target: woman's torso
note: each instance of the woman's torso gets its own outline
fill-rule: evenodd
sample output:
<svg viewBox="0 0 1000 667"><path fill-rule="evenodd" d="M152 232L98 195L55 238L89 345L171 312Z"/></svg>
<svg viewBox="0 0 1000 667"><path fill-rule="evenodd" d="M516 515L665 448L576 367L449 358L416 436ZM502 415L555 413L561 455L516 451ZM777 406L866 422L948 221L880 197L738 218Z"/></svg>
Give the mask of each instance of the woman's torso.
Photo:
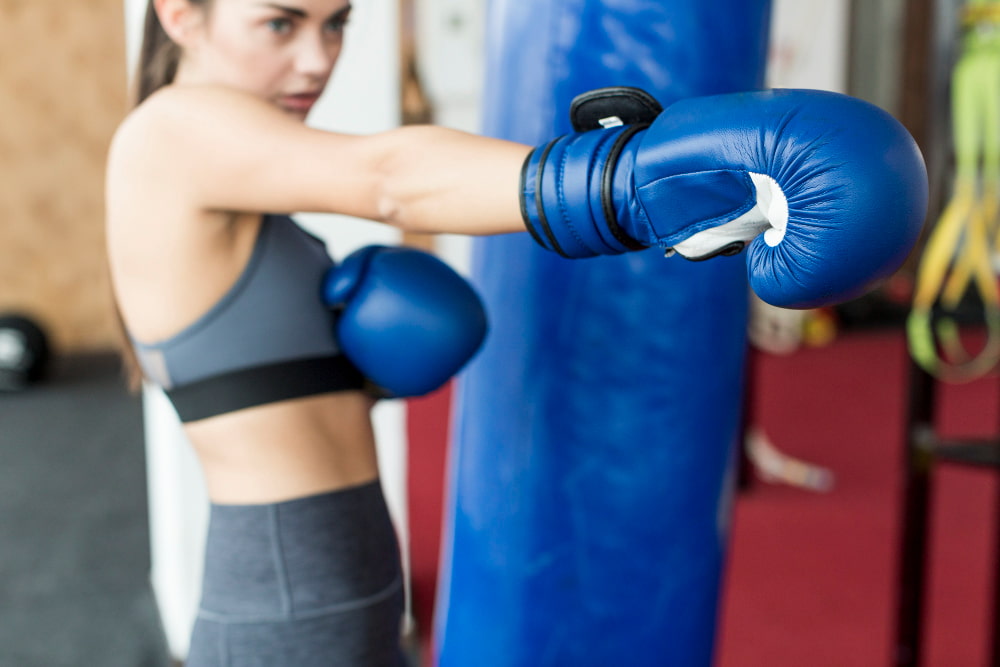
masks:
<svg viewBox="0 0 1000 667"><path fill-rule="evenodd" d="M170 156L145 156L156 162L161 178L112 162L108 173L107 228L110 263L117 300L129 335L144 344L172 340L198 326L223 302L232 300L234 290L246 276L265 222L261 214L201 211L184 193L191 190L179 169L171 170ZM369 481L378 475L369 412L372 400L358 390L328 392L262 404L185 423L185 428L202 464L210 496L217 502L242 503L271 502ZM242 348L251 358L259 353L252 330L234 334L233 349ZM319 284L302 285L302 289L318 295ZM262 313L262 322L274 319ZM315 313L303 313L303 318L314 317ZM294 318L282 325L294 326Z"/></svg>

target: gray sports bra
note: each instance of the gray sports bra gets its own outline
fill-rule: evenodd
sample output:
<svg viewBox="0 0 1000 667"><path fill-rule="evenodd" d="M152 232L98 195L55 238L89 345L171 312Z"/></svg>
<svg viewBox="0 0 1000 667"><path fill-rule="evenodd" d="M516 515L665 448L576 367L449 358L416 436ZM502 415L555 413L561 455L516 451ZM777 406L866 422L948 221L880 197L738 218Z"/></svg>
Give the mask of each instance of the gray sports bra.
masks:
<svg viewBox="0 0 1000 667"><path fill-rule="evenodd" d="M322 241L299 227L289 216L265 215L247 266L230 290L204 315L176 335L153 344L131 339L146 378L164 388L184 423L271 402L330 392L363 388L365 379L339 351L334 336L334 314L323 304L320 294L321 279L333 263Z"/></svg>

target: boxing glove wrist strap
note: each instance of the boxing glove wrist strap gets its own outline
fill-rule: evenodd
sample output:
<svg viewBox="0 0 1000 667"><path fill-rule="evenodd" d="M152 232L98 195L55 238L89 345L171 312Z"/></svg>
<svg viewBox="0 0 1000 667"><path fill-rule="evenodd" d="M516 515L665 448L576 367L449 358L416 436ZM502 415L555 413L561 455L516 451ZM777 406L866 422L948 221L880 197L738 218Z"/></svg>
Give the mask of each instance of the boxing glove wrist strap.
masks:
<svg viewBox="0 0 1000 667"><path fill-rule="evenodd" d="M528 155L521 169L520 194L521 213L527 229L541 246L565 257L576 258L622 253L648 247L631 236L629 220L620 220L617 210L625 210L616 205L616 195L628 189L615 182L628 175L617 173L617 168L630 141L640 136L646 125L630 125L565 135L537 148Z"/></svg>
<svg viewBox="0 0 1000 667"><path fill-rule="evenodd" d="M563 136L535 149L526 159L521 170L520 197L522 218L535 241L544 248L572 258L621 253L647 248L649 244L637 240L633 221L622 215L630 211L622 200L631 189L631 166L634 156L626 150L632 140L637 139L662 110L658 102L644 91L635 88L614 87L593 90L576 97L571 104L570 117L575 133ZM629 167L619 171L619 164L626 157Z"/></svg>

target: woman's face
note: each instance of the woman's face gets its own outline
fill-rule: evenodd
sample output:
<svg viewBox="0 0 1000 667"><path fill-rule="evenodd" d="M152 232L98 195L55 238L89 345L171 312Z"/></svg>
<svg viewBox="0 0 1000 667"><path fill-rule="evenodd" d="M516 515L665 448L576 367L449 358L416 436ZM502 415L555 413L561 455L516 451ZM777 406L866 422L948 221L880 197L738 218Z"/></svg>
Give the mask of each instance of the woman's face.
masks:
<svg viewBox="0 0 1000 667"><path fill-rule="evenodd" d="M341 50L345 25L351 8L348 0L213 0L206 16L202 18L186 48L182 73L186 81L227 85L253 94L271 102L289 114L304 120L326 85Z"/></svg>

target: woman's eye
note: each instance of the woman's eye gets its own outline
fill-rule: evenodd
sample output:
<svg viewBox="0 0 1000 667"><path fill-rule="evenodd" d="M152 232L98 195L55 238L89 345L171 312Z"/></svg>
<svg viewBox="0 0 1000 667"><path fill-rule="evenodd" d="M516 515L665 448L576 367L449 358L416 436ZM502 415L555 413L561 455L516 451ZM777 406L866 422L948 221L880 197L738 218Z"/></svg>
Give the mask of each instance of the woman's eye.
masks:
<svg viewBox="0 0 1000 667"><path fill-rule="evenodd" d="M326 24L326 30L330 32L339 33L343 32L344 29L348 22L348 18L344 17L342 18L337 18L329 20Z"/></svg>
<svg viewBox="0 0 1000 667"><path fill-rule="evenodd" d="M285 34L291 30L292 25L290 20L286 18L276 18L268 21L267 24L268 29L277 34Z"/></svg>

